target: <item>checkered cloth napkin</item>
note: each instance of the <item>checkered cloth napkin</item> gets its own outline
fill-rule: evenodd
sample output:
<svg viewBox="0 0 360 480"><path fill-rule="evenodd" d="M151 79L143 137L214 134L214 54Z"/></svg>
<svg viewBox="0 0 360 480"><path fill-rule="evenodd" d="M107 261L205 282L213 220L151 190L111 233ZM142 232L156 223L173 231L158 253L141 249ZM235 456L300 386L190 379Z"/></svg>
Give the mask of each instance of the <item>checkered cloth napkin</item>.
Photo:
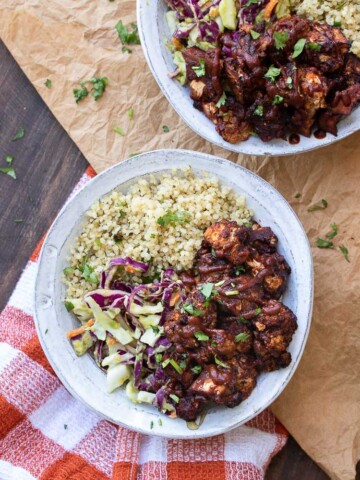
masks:
<svg viewBox="0 0 360 480"><path fill-rule="evenodd" d="M268 409L250 422L225 434L206 439L190 440L168 440L136 433L104 420L70 395L61 384L49 364L39 344L34 325L32 303L40 244L30 259L6 307L0 315L0 480L163 480L186 480L192 478L199 480L262 480L270 460L286 444L287 432ZM93 177L96 173L88 167L73 193Z"/></svg>

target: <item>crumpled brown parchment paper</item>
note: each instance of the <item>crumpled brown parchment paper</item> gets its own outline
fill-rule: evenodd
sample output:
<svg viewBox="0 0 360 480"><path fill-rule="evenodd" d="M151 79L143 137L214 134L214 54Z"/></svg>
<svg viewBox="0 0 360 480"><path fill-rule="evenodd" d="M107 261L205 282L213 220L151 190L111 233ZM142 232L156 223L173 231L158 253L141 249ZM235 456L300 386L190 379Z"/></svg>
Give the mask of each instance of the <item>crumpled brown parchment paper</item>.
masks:
<svg viewBox="0 0 360 480"><path fill-rule="evenodd" d="M333 479L352 480L355 476L355 467L360 455L360 261L357 255L360 235L359 218L360 196L360 132L330 147L297 156L266 158L238 155L213 146L194 134L181 120L163 97L146 64L140 46L135 46L131 55L123 54L114 26L120 18L125 25L135 20L135 4L133 0L97 1L77 0L0 0L0 35L21 67L59 121L98 172L126 158L131 154L162 148L186 148L216 154L242 164L270 182L288 199L304 224L313 248L315 271L315 302L312 328L303 358L295 375L286 390L272 407L274 412L304 449ZM76 105L72 91L79 82L94 76L106 76L110 80L105 93L97 103L90 97ZM349 248L351 262L347 262L339 250L321 250L314 247L317 236L325 237L332 223L337 223L340 232L335 241ZM323 198L330 204L326 210L309 213L307 207ZM124 138L113 131L115 124L125 131ZM129 120L127 112L132 105L136 114ZM53 81L51 90L44 85L46 79ZM169 126L169 133L163 132L162 125Z"/></svg>

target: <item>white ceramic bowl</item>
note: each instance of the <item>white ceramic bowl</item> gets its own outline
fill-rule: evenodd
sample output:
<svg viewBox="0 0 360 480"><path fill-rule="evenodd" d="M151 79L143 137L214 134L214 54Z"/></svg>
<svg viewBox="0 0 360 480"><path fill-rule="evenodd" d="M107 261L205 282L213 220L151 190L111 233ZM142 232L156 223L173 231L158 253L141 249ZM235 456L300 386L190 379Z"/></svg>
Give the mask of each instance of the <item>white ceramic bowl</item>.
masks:
<svg viewBox="0 0 360 480"><path fill-rule="evenodd" d="M205 139L214 144L234 152L255 155L289 155L309 151L330 144L348 136L360 129L360 107L354 110L352 114L340 122L338 126L338 137L328 133L324 139L317 139L313 136L309 138L301 136L300 144L292 145L287 141L279 139L266 143L255 137L250 137L247 141L236 144L227 143L216 131L214 124L201 112L195 109L191 100L188 87L184 88L176 81L169 78L167 74L175 69L170 52L163 41L171 36L164 17L167 7L164 0L137 0L137 18L141 42L145 57L152 73L163 93L176 111L192 130Z"/></svg>
<svg viewBox="0 0 360 480"><path fill-rule="evenodd" d="M142 154L112 167L100 174L83 187L61 211L52 226L45 240L40 257L35 296L35 318L38 335L45 353L56 373L68 391L104 417L115 423L144 433L174 438L188 438L212 436L229 430L253 418L277 398L292 376L300 360L307 338L311 320L313 293L313 280L312 259L308 240L300 222L287 202L272 186L256 175L240 166L223 159L200 153L180 150L162 150ZM256 388L248 399L233 409L218 407L210 409L200 429L194 431L188 429L185 421L180 419L172 420L162 415L162 426L158 426L157 417L161 414L152 406L131 403L122 389L110 394L106 392L105 374L98 368L90 355L77 358L66 336L66 332L78 323L64 307L65 288L61 281L62 272L67 263L70 247L81 230L84 214L95 201L115 188L126 191L133 182L151 173L156 175L174 168L182 168L192 165L196 176L206 171L219 178L220 183L231 186L235 192L246 194L248 205L255 211L255 217L260 223L271 227L279 239L279 252L284 254L292 270L284 301L298 317L298 328L289 347L293 359L289 367L267 374L260 375ZM154 421L154 428L150 429L150 421Z"/></svg>

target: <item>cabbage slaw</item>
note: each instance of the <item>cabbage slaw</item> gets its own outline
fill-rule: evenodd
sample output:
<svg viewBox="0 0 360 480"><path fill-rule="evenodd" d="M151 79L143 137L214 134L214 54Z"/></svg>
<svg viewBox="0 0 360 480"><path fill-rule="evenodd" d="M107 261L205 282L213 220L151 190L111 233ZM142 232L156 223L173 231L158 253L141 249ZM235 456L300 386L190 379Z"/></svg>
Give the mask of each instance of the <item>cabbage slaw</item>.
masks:
<svg viewBox="0 0 360 480"><path fill-rule="evenodd" d="M81 327L71 331L67 335L76 354L80 356L89 351L93 356L98 366L106 372L107 389L109 394L126 383L126 394L135 403L149 403L155 405L164 413L175 416L175 407L170 397L166 395L163 387L155 389L154 384L167 380L162 366L164 353L172 346L165 336L163 324L168 310L183 303L186 297L185 288L172 268L163 271L159 280L151 283L134 286L123 282L116 276L119 266L129 273L146 273L148 265L134 260L130 257L110 259L108 268L101 273L99 288L88 293L81 299L66 299L65 304L81 323Z"/></svg>

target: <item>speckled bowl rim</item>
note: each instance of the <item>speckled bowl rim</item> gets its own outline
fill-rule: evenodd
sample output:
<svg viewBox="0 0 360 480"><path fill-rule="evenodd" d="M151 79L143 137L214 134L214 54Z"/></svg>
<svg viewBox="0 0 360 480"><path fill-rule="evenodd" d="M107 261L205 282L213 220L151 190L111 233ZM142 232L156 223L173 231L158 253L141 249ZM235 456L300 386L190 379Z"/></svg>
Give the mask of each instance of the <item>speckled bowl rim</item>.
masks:
<svg viewBox="0 0 360 480"><path fill-rule="evenodd" d="M286 386L295 372L303 353L309 332L312 314L314 285L313 265L310 246L304 229L292 208L276 189L260 177L241 166L224 159L206 154L184 150L158 150L142 154L115 165L99 174L79 190L69 202L62 208L47 235L40 253L34 299L34 316L37 333L43 349L50 363L63 385L72 395L107 420L147 435L155 435L167 438L187 439L207 437L224 433L249 421L274 402ZM60 282L60 278L54 278L54 273L48 265L57 263L57 254L52 244L58 242L60 250L66 242L66 238L59 239L61 235L61 224L65 222L69 212L76 204L80 204L90 190L94 191L108 178L126 175L126 171L132 168L138 170L142 168L141 175L136 174L129 178L135 179L139 176L147 175L153 172L163 173L172 169L173 165L167 157L177 156L182 157L183 165L176 168L183 168L190 164L196 169L196 161L211 162L218 170L229 168L234 174L244 176L250 183L255 182L259 189L263 189L279 203L279 207L292 219L292 225L299 236L305 257L304 262L309 276L306 280L307 297L303 299L305 306L306 316L303 320L304 324L304 332L298 352L289 367L280 371L286 373L281 383L274 394L245 417L233 421L229 424L217 426L210 428L201 428L195 431L177 431L179 427L178 421L185 423L181 420L169 420L163 416L163 428L154 431L150 427L150 420L156 420L158 416L155 408L150 406L143 416L148 420L146 426L135 425L129 420L122 421L106 413L106 406L102 408L94 404L92 396L86 396L79 386L79 381L69 380L69 371L64 371L59 362L59 358L55 359L54 350L49 344L49 338L46 334L49 316L43 308L44 300L48 294L51 304L51 285ZM159 169L146 172L148 167L147 161L154 157L159 158ZM132 405L130 400L126 399L130 405L126 405L130 414L137 415L141 407ZM102 197L123 183L120 178L113 187L96 195L96 199ZM64 303L58 298L53 298L54 305L49 307L56 317L55 306ZM83 214L95 200L92 199L90 203L82 212ZM221 413L229 408L215 413L221 418ZM241 404L232 410L236 418L236 410ZM76 357L70 346L71 353ZM251 395L247 401L251 402ZM72 224L71 231L75 228ZM109 403L111 405L111 393Z"/></svg>
<svg viewBox="0 0 360 480"><path fill-rule="evenodd" d="M356 108L351 115L343 119L338 126L338 133L336 137L328 133L324 139L317 139L312 135L309 139L300 135L300 143L292 146L287 140L275 139L269 142L262 142L259 138L251 137L247 141L234 144L227 142L217 133L213 124L203 113L195 109L189 96L188 88L181 87L179 83L169 78L167 73L175 69L170 54L164 46L163 38L167 35L167 28L161 16L166 7L164 0L156 0L156 2L149 2L149 0L137 0L137 21L141 43L146 60L151 71L162 92L172 107L190 128L198 135L213 144L235 153L262 156L277 156L294 155L311 151L337 142L360 130L360 107Z"/></svg>

